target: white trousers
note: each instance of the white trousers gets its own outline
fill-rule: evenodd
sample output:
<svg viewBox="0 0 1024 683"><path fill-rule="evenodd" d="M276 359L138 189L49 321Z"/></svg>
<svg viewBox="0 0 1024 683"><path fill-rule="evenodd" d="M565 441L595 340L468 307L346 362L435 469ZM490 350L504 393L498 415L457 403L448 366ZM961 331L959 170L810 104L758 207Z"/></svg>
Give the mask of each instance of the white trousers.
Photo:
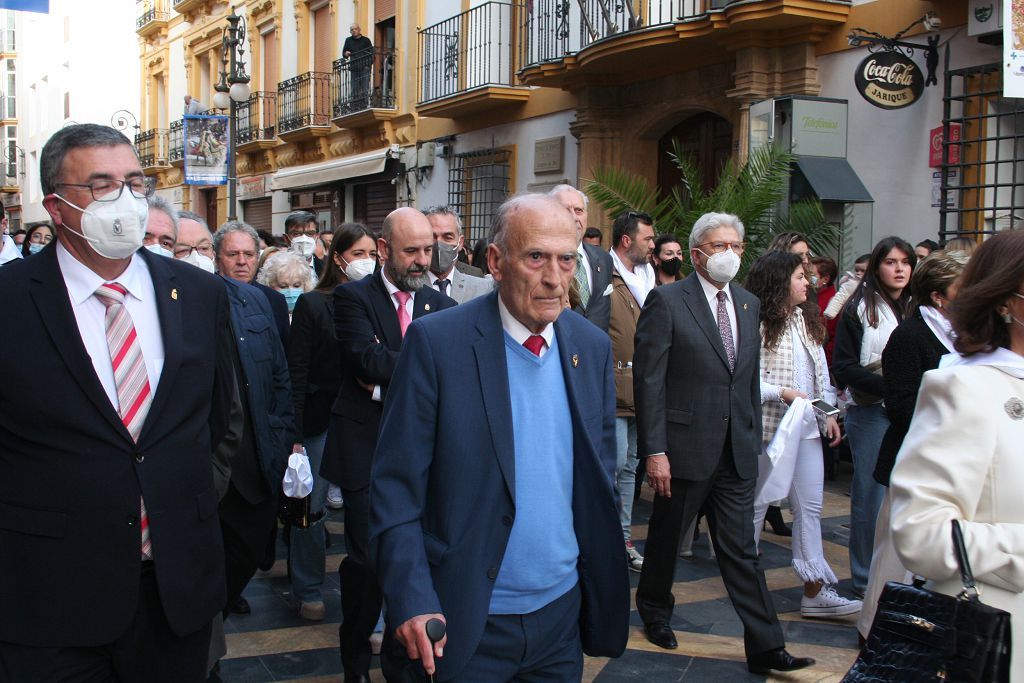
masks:
<svg viewBox="0 0 1024 683"><path fill-rule="evenodd" d="M792 565L797 576L806 583L819 581L829 586L838 583L838 579L824 557L821 536L821 518L823 499L824 467L820 438L800 440L796 458L791 462L778 461L774 467L763 449L759 459L759 476L755 491L754 522L755 543L758 543L769 501L762 499L762 493L767 486L774 491L787 490L794 521L792 527Z"/></svg>

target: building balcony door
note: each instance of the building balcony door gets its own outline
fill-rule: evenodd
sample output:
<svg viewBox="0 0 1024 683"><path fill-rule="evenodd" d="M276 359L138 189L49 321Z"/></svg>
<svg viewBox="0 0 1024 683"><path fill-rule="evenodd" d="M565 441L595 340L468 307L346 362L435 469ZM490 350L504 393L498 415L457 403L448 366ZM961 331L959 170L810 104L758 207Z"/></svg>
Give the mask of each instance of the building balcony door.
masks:
<svg viewBox="0 0 1024 683"><path fill-rule="evenodd" d="M710 189L717 186L719 176L724 165L732 154L732 124L727 120L708 111L690 116L676 125L659 140L658 149L658 184L660 196L665 197L681 184L681 175L676 165L669 155L673 150L673 139L679 139L684 153L692 158L701 174L705 188Z"/></svg>

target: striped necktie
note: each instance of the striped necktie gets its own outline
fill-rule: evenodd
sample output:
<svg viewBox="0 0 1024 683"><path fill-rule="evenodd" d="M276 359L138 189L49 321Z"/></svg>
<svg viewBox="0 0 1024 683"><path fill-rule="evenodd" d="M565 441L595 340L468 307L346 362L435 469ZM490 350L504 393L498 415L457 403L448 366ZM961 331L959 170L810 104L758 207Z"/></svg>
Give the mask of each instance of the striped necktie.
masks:
<svg viewBox="0 0 1024 683"><path fill-rule="evenodd" d="M575 280L577 284L581 308L585 310L587 309L591 295L590 287L586 269L583 263L583 255L577 252L576 259L577 260L575 274Z"/></svg>
<svg viewBox="0 0 1024 683"><path fill-rule="evenodd" d="M106 306L105 331L115 379L119 416L134 441L137 442L152 402L152 396L148 375L141 348L132 319L124 303L127 291L123 286L117 283L106 283L97 289L95 295ZM141 553L143 561L152 559L152 548L147 514L144 502L140 496Z"/></svg>

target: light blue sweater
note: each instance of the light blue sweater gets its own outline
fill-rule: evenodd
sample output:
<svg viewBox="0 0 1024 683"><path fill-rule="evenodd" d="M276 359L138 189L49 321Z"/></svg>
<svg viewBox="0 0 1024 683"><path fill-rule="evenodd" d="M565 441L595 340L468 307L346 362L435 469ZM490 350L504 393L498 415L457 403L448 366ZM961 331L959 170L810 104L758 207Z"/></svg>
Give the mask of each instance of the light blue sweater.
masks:
<svg viewBox="0 0 1024 683"><path fill-rule="evenodd" d="M527 614L541 608L570 590L578 580L577 563L579 551L574 529L572 505L573 479L573 430L567 394L555 338L548 352L538 358L505 333L505 339L514 435L516 512L510 538L491 597L489 614Z"/></svg>

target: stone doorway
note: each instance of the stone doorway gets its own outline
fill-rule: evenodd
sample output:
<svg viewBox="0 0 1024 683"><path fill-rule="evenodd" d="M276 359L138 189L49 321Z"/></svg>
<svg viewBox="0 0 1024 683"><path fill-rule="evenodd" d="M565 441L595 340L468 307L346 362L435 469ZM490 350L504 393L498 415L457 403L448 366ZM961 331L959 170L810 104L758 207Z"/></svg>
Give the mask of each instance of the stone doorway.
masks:
<svg viewBox="0 0 1024 683"><path fill-rule="evenodd" d="M710 112L701 112L688 117L673 127L658 140L658 185L660 198L669 196L672 190L680 184L681 175L676 165L668 155L673 149L672 140L678 138L682 144L683 151L694 159L701 173L705 187L710 189L717 186L719 176L724 165L731 156L733 147L733 126L727 119Z"/></svg>

